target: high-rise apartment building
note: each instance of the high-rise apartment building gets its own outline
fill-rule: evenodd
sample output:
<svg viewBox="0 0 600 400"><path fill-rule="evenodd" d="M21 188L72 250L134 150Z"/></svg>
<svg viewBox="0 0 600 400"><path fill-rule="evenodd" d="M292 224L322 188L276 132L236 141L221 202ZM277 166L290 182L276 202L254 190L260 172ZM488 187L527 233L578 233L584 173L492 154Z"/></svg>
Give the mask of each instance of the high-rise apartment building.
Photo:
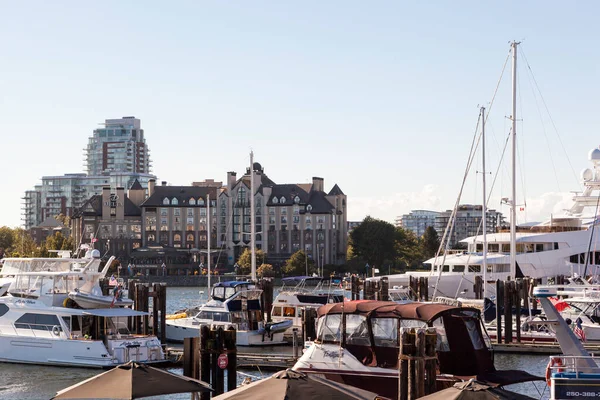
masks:
<svg viewBox="0 0 600 400"><path fill-rule="evenodd" d="M62 213L67 216L72 216L74 212L93 196L101 194L104 187L115 188L130 188L136 180L144 189L148 187L148 180L157 178L150 174L150 166L149 153L141 126L140 120L133 117L124 117L120 119L107 119L104 128L94 130L85 152L85 158L87 163L88 173L74 173L56 176L42 176L42 184L26 192L23 198L23 221L25 229L29 229L40 224L49 217L53 217Z"/></svg>
<svg viewBox="0 0 600 400"><path fill-rule="evenodd" d="M96 176L107 174L114 171L123 172L148 174L150 170L149 150L144 137L144 132L141 128L141 120L132 116L119 119L106 119L104 127L94 130L93 134L89 139L86 150L87 174Z"/></svg>
<svg viewBox="0 0 600 400"><path fill-rule="evenodd" d="M474 205L464 204L459 205L451 233L449 243L451 248L455 248L458 244L460 240L473 236L482 234L481 227L483 208L481 205ZM486 213L486 227L487 233L492 233L496 232L498 226L501 226L504 222L504 218L501 212L489 208ZM452 213L452 209L440 213L435 219L434 227L438 233L440 239L445 231Z"/></svg>
<svg viewBox="0 0 600 400"><path fill-rule="evenodd" d="M395 225L411 231L418 237L420 237L424 234L426 229L430 226L434 227L436 217L440 215L440 212L435 211L423 210L413 210L408 214L402 215L401 217L397 217L395 221Z"/></svg>

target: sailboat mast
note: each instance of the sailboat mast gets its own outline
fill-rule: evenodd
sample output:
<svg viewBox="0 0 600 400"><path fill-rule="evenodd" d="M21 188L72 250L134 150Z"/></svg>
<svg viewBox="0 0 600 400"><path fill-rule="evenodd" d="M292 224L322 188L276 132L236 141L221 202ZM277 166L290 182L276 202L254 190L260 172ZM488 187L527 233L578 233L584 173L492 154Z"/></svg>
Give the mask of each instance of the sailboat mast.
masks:
<svg viewBox="0 0 600 400"><path fill-rule="evenodd" d="M486 298L487 290L486 291L487 281L487 204L486 181L486 172L485 141L485 107L481 107L482 131L482 163L483 185L483 194L482 217L483 241L483 261L482 265L483 269L483 295L484 299Z"/></svg>
<svg viewBox="0 0 600 400"><path fill-rule="evenodd" d="M516 125L517 117L516 110L517 74L517 46L520 42L513 41L511 45L512 49L512 118L511 116L512 124L512 195L511 210L510 233L510 275L513 280L516 276L516 194L516 183L517 179L516 174Z"/></svg>
<svg viewBox="0 0 600 400"><path fill-rule="evenodd" d="M207 245L207 272L208 282L207 280L208 288L208 293L209 299L211 294L211 224L210 201L210 194L207 194L207 226L208 230Z"/></svg>
<svg viewBox="0 0 600 400"><path fill-rule="evenodd" d="M250 214L251 212L250 221L251 226L250 229L251 263L251 277L252 281L256 281L256 260L255 237L255 202L254 195L255 197L254 182L254 172L253 151L251 151L250 156Z"/></svg>

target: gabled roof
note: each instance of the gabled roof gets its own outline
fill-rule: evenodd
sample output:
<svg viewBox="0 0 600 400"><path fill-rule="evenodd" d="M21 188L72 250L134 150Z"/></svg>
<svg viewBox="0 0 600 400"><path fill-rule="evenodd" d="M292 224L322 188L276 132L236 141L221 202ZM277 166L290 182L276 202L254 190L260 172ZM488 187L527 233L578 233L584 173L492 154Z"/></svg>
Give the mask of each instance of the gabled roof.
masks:
<svg viewBox="0 0 600 400"><path fill-rule="evenodd" d="M214 201L217 199L217 188L192 186L156 186L152 195L142 203L140 207L166 207L170 206L185 207L189 205L189 199L193 197L196 201L200 198L206 201L208 193ZM163 204L164 198L168 198L171 203L173 197L177 199L177 205L167 204Z"/></svg>
<svg viewBox="0 0 600 400"><path fill-rule="evenodd" d="M312 207L311 213L330 213L334 210L334 206L327 200L325 192L317 191L311 191L310 196L308 202Z"/></svg>
<svg viewBox="0 0 600 400"><path fill-rule="evenodd" d="M65 228L65 226L60 222L53 217L48 217L41 223L36 227L39 228L57 228L55 227Z"/></svg>
<svg viewBox="0 0 600 400"><path fill-rule="evenodd" d="M336 183L333 188L332 188L328 194L328 196L335 195L345 195Z"/></svg>
<svg viewBox="0 0 600 400"><path fill-rule="evenodd" d="M77 218L83 215L102 216L102 195L94 195L89 199L73 214L72 218ZM128 217L131 216L141 216L141 211L140 207L136 206L125 194L124 199L124 215Z"/></svg>
<svg viewBox="0 0 600 400"><path fill-rule="evenodd" d="M130 189L131 190L144 190L144 188L143 188L138 180L139 179L135 179L135 180L132 185Z"/></svg>

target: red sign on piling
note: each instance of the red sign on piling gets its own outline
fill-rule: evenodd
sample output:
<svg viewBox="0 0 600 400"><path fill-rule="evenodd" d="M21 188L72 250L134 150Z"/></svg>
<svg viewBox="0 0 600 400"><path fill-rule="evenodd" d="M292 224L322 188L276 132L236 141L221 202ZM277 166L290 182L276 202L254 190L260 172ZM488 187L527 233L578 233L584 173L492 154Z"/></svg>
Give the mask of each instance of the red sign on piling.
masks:
<svg viewBox="0 0 600 400"><path fill-rule="evenodd" d="M220 354L217 361L219 368L223 369L227 368L228 364L228 358L226 354Z"/></svg>

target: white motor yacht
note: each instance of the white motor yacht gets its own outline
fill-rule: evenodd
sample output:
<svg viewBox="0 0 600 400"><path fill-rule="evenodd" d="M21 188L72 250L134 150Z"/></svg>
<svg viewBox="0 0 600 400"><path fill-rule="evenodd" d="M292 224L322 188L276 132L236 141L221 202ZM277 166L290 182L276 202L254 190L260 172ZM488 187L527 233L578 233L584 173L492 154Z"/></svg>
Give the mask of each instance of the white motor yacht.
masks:
<svg viewBox="0 0 600 400"><path fill-rule="evenodd" d="M127 328L128 317L138 317L148 314L121 307L87 309L67 307L70 292L94 282L98 272L90 273L85 269L70 268L67 272L61 268L51 269L52 263L71 265L71 262L60 259L25 259L21 269L14 272L14 280L5 296L0 297L0 361L7 362L86 367L110 367L130 361L136 361L148 363L164 361L165 356L159 341L155 336L131 334ZM99 287L93 285L89 287L95 292Z"/></svg>
<svg viewBox="0 0 600 400"><path fill-rule="evenodd" d="M207 325L226 329L232 326L236 328L236 344L242 346L263 346L280 344L284 343L283 332L292 324L287 322L283 323L266 323L261 310L260 299L262 291L256 288L254 284L244 281L231 281L229 282L219 282L213 286L210 300L205 304L168 317L166 323L166 335L168 341L180 342L189 337L198 337L200 329L203 325Z"/></svg>
<svg viewBox="0 0 600 400"><path fill-rule="evenodd" d="M600 193L600 148L595 148L588 154L593 168L583 170L581 176L585 189L583 193L574 196L572 206L565 216L552 218L544 223L528 227L518 227L516 234L516 277L526 276L547 284L549 278L560 276L573 276L577 273L581 276L596 275L600 272L600 252L592 250L600 247L600 221L596 216L596 207ZM511 236L510 232L499 232L471 237L462 240L467 246L466 251L455 251L427 260L424 264L428 271L413 271L402 274L388 275L389 285L409 287L411 278L427 277L432 288L437 286L437 296L475 298L473 287L476 276L483 276L484 255L483 248L484 238L487 242L487 255L485 259L487 264L486 289L488 297L495 296L495 281L513 279L510 266L510 254Z"/></svg>
<svg viewBox="0 0 600 400"><path fill-rule="evenodd" d="M325 304L336 303L344 301L343 289L340 287L341 281L333 286L331 280L319 277L303 276L296 277L287 277L282 279L283 286L273 302L271 313L273 321L280 322L291 321L291 325L285 332L285 337L293 336L293 329L296 328L300 338L302 331L302 308L309 307L317 308Z"/></svg>

